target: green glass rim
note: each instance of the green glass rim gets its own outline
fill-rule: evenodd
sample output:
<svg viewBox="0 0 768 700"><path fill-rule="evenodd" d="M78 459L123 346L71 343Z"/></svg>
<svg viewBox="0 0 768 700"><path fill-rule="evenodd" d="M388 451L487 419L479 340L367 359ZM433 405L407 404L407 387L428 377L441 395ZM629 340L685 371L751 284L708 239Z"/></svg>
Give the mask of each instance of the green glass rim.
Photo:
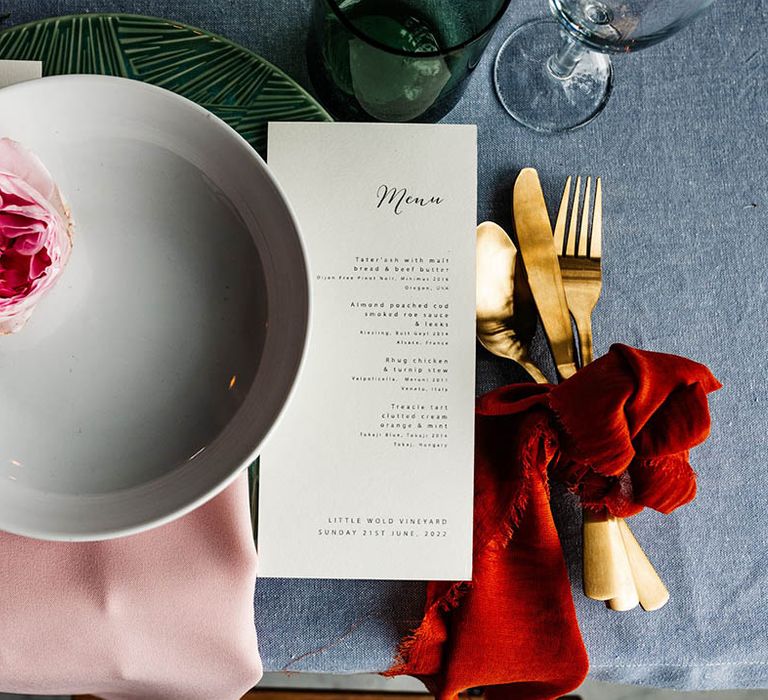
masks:
<svg viewBox="0 0 768 700"><path fill-rule="evenodd" d="M394 48L381 42L361 31L348 19L335 0L323 0L344 26L353 34L368 44L385 52L395 55L411 58L438 58L462 50L492 32L499 21L510 5L511 0L502 0L499 9L490 21L479 31L466 40L448 48L434 51L414 52Z"/></svg>

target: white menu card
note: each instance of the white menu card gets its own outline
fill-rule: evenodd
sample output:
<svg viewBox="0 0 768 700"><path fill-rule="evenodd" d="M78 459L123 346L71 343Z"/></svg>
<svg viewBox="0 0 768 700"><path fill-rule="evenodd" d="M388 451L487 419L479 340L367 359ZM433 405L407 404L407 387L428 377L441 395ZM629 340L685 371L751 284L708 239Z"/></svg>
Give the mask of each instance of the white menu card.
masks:
<svg viewBox="0 0 768 700"><path fill-rule="evenodd" d="M0 60L0 88L7 87L22 82L42 78L42 62L34 61L12 60Z"/></svg>
<svg viewBox="0 0 768 700"><path fill-rule="evenodd" d="M258 522L259 576L276 577L462 580L471 579L473 482L475 323L476 126L313 123L273 123L269 125L268 162L296 213L305 246L311 280L311 326L305 362L287 409L263 448L260 463Z"/></svg>

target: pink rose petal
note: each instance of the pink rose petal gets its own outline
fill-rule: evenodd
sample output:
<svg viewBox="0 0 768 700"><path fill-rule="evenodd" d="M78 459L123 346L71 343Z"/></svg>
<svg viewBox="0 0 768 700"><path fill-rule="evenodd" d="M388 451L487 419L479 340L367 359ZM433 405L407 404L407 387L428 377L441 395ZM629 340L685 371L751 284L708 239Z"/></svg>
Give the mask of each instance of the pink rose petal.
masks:
<svg viewBox="0 0 768 700"><path fill-rule="evenodd" d="M21 180L27 183L45 199L50 201L53 197L56 187L55 183L51 175L40 159L20 144L8 138L1 138L0 143L0 169L8 173L16 176Z"/></svg>
<svg viewBox="0 0 768 700"><path fill-rule="evenodd" d="M67 208L49 172L38 158L19 144L8 139L0 139L0 334L18 331L26 321L43 295L52 287L67 261L71 248L72 221Z"/></svg>

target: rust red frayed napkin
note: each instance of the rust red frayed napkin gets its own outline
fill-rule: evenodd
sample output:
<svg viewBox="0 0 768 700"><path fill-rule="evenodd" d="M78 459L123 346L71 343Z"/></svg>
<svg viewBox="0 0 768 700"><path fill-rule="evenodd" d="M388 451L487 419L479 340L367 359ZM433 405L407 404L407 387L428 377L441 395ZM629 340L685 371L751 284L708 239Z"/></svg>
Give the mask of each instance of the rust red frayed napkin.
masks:
<svg viewBox="0 0 768 700"><path fill-rule="evenodd" d="M559 386L524 384L501 388L481 397L477 403L474 556L472 583L431 582L428 587L425 613L421 625L401 645L401 661L387 675L409 674L421 678L435 695L446 700L471 687L485 686L487 697L544 700L559 697L580 685L588 671L588 660L577 622L565 563L549 506L548 476L562 480L581 498L583 506L625 517L649 506L666 514L694 498L697 481L688 461L688 450L706 439L711 426L706 395L721 386L706 367L681 357L614 345L608 353Z"/></svg>

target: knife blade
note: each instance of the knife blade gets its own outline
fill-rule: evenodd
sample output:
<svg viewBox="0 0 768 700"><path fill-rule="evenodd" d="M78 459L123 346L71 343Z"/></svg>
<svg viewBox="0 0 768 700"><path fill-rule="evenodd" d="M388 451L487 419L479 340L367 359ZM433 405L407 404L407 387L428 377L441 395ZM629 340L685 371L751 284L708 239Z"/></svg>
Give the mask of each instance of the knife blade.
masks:
<svg viewBox="0 0 768 700"><path fill-rule="evenodd" d="M519 174L514 184L513 197L513 212L519 247L528 278L529 285L560 377L565 380L576 372L576 362L574 337L550 221L537 171L532 168L525 168Z"/></svg>

